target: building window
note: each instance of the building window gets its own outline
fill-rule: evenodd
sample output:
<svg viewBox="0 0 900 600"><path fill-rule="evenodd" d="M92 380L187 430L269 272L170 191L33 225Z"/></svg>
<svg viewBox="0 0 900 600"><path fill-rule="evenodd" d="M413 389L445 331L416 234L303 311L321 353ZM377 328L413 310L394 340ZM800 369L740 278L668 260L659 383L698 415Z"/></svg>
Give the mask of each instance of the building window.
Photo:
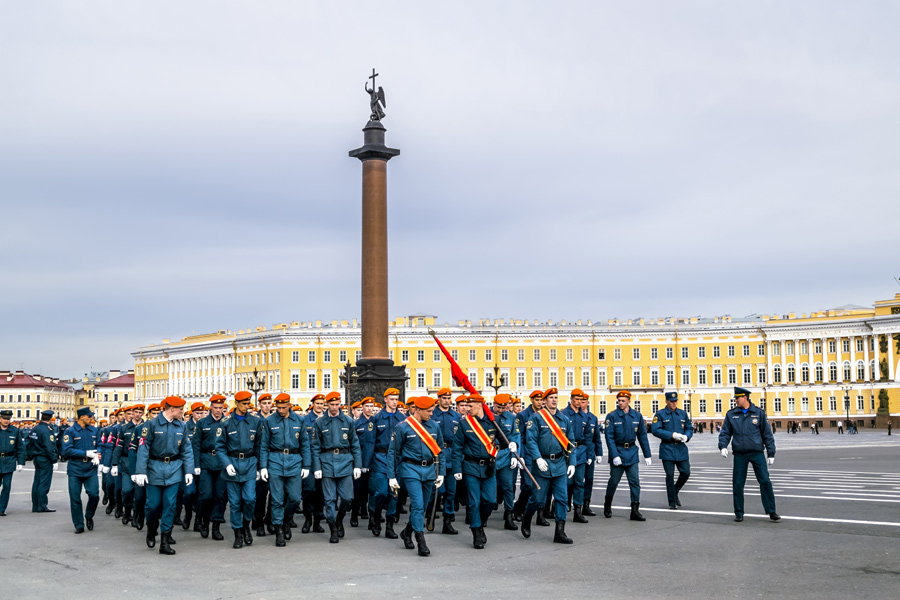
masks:
<svg viewBox="0 0 900 600"><path fill-rule="evenodd" d="M704 386L707 385L707 373L706 368L698 368L698 385Z"/></svg>
<svg viewBox="0 0 900 600"><path fill-rule="evenodd" d="M788 400L787 404L788 412L790 413L794 413L795 411L795 400L793 397L789 397Z"/></svg>
<svg viewBox="0 0 900 600"><path fill-rule="evenodd" d="M801 400L801 411L804 412L808 412L809 408L809 401L808 397L802 397Z"/></svg>
<svg viewBox="0 0 900 600"><path fill-rule="evenodd" d="M765 356L765 344L758 344L758 356L761 357Z"/></svg>
<svg viewBox="0 0 900 600"><path fill-rule="evenodd" d="M582 361L586 362L590 360L590 354L589 349L583 347L582 352Z"/></svg>
<svg viewBox="0 0 900 600"><path fill-rule="evenodd" d="M540 349L534 349L533 352L533 360L538 363L541 359L541 353Z"/></svg>
<svg viewBox="0 0 900 600"><path fill-rule="evenodd" d="M795 383L795 368L793 364L789 364L787 368L787 383Z"/></svg>
<svg viewBox="0 0 900 600"><path fill-rule="evenodd" d="M742 383L748 385L752 384L751 369L750 367L743 367L743 379Z"/></svg>
<svg viewBox="0 0 900 600"><path fill-rule="evenodd" d="M441 387L441 371L437 370L436 370L434 371L433 372L433 388L438 389Z"/></svg>
<svg viewBox="0 0 900 600"><path fill-rule="evenodd" d="M864 397L862 396L858 396L857 401L857 412L863 412L864 410Z"/></svg>
<svg viewBox="0 0 900 600"><path fill-rule="evenodd" d="M356 352L355 350L355 362L357 362L358 363L361 358L361 350L357 350ZM391 356L392 358L392 354L391 352Z"/></svg>
<svg viewBox="0 0 900 600"><path fill-rule="evenodd" d="M829 365L829 381L837 381L837 377L838 371L837 366L835 362L831 362Z"/></svg>
<svg viewBox="0 0 900 600"><path fill-rule="evenodd" d="M735 357L735 347L734 345L730 345L726 348L728 348L728 352L727 356L730 357Z"/></svg>
<svg viewBox="0 0 900 600"><path fill-rule="evenodd" d="M728 385L735 385L736 383L736 368L732 367L728 367Z"/></svg>
<svg viewBox="0 0 900 600"><path fill-rule="evenodd" d="M622 385L622 372L619 368L614 371L614 386L617 387L621 387Z"/></svg>
<svg viewBox="0 0 900 600"><path fill-rule="evenodd" d="M849 353L850 349L850 341L846 339L842 340L842 352L845 353Z"/></svg>
<svg viewBox="0 0 900 600"><path fill-rule="evenodd" d="M343 364L346 363L347 359L347 351L345 350L340 350L339 353L339 362Z"/></svg>
<svg viewBox="0 0 900 600"><path fill-rule="evenodd" d="M640 349L638 348L633 348L633 359L636 360L640 360Z"/></svg>
<svg viewBox="0 0 900 600"><path fill-rule="evenodd" d="M666 386L671 387L675 385L674 380L674 370L670 369L666 369Z"/></svg>
<svg viewBox="0 0 900 600"><path fill-rule="evenodd" d="M550 384L549 382L550 387L558 387L557 373L555 370L551 370L549 374L549 376Z"/></svg>
<svg viewBox="0 0 900 600"><path fill-rule="evenodd" d="M682 370L682 385L685 386L690 386L690 370L689 368L685 368L683 369Z"/></svg>
<svg viewBox="0 0 900 600"><path fill-rule="evenodd" d="M614 351L614 360L618 361L621 360L621 349L619 348L615 348Z"/></svg>
<svg viewBox="0 0 900 600"><path fill-rule="evenodd" d="M689 357L689 348L685 346L681 348L681 355L682 359L688 359Z"/></svg>
<svg viewBox="0 0 900 600"><path fill-rule="evenodd" d="M501 362L508 362L509 358L509 356L508 349L501 349Z"/></svg>
<svg viewBox="0 0 900 600"><path fill-rule="evenodd" d="M865 378L865 363L861 360L857 362L857 380L862 382Z"/></svg>
<svg viewBox="0 0 900 600"><path fill-rule="evenodd" d="M786 355L793 355L794 353L794 343L792 342L787 342L785 345L785 349Z"/></svg>
<svg viewBox="0 0 900 600"><path fill-rule="evenodd" d="M844 361L843 366L843 376L842 381L851 381L852 371L851 365L849 361Z"/></svg>
<svg viewBox="0 0 900 600"><path fill-rule="evenodd" d="M674 351L672 347L667 347L666 350L666 359L670 360L673 359L674 353Z"/></svg>
<svg viewBox="0 0 900 600"><path fill-rule="evenodd" d="M440 362L441 360L441 352L438 350L434 350L433 353L433 361L436 362Z"/></svg>
<svg viewBox="0 0 900 600"><path fill-rule="evenodd" d="M713 358L720 358L720 347L718 346L713 346Z"/></svg>
<svg viewBox="0 0 900 600"><path fill-rule="evenodd" d="M698 348L698 358L703 359L707 358L706 357L706 347L702 346Z"/></svg>
<svg viewBox="0 0 900 600"><path fill-rule="evenodd" d="M417 388L421 389L425 387L426 383L425 382L425 374L424 372L420 370L417 374Z"/></svg>
<svg viewBox="0 0 900 600"><path fill-rule="evenodd" d="M722 400L718 398L715 401L715 413L718 415L722 413Z"/></svg>
<svg viewBox="0 0 900 600"><path fill-rule="evenodd" d="M308 388L309 390L313 390L317 389L317 383L316 374L314 373L309 373L308 376Z"/></svg>
<svg viewBox="0 0 900 600"><path fill-rule="evenodd" d="M816 363L815 370L815 374L816 380L817 382L821 382L823 381L824 373L823 367L821 363Z"/></svg>
<svg viewBox="0 0 900 600"><path fill-rule="evenodd" d="M856 340L856 352L860 352L860 353L864 352L864 342L862 338Z"/></svg>
<svg viewBox="0 0 900 600"><path fill-rule="evenodd" d="M452 357L454 361L458 361L459 359L458 350L454 349L450 351Z"/></svg>
<svg viewBox="0 0 900 600"><path fill-rule="evenodd" d="M299 351L292 351L292 363L299 363Z"/></svg>
<svg viewBox="0 0 900 600"><path fill-rule="evenodd" d="M641 402L638 398L633 401L633 408L636 412L640 413L641 411Z"/></svg>
<svg viewBox="0 0 900 600"><path fill-rule="evenodd" d="M417 350L417 362L421 362L420 363L425 361L425 351L423 350Z"/></svg>
<svg viewBox="0 0 900 600"><path fill-rule="evenodd" d="M329 350L325 350L327 351L323 351L323 362L328 363L332 362L331 361L331 351Z"/></svg>
<svg viewBox="0 0 900 600"><path fill-rule="evenodd" d="M574 372L572 371L566 371L566 389L570 389L574 388Z"/></svg>
<svg viewBox="0 0 900 600"><path fill-rule="evenodd" d="M816 341L815 343L814 341L815 354L821 354L822 352L822 345L821 341Z"/></svg>
<svg viewBox="0 0 900 600"><path fill-rule="evenodd" d="M469 360L470 362L474 362L478 359L477 358L476 350L472 349L474 350L469 350Z"/></svg>
<svg viewBox="0 0 900 600"><path fill-rule="evenodd" d="M330 390L332 386L331 379L331 374L330 372L326 372L324 373L323 374L323 389L328 389Z"/></svg>
<svg viewBox="0 0 900 600"><path fill-rule="evenodd" d="M486 349L485 352L485 361L490 363L493 359L492 354L492 350L490 349Z"/></svg>
<svg viewBox="0 0 900 600"><path fill-rule="evenodd" d="M588 388L591 387L590 376L590 371L587 369L582 369L582 387Z"/></svg>
<svg viewBox="0 0 900 600"><path fill-rule="evenodd" d="M707 410L707 407L706 400L702 398L699 401L699 410L701 414L706 414Z"/></svg>
<svg viewBox="0 0 900 600"><path fill-rule="evenodd" d="M829 353L834 354L836 351L836 343L833 339L828 342Z"/></svg>
<svg viewBox="0 0 900 600"><path fill-rule="evenodd" d="M651 401L651 411L654 415L659 409L659 401L655 399Z"/></svg>
<svg viewBox="0 0 900 600"><path fill-rule="evenodd" d="M541 372L539 369L535 369L533 373L533 387L537 389L542 389L542 381Z"/></svg>
<svg viewBox="0 0 900 600"><path fill-rule="evenodd" d="M815 405L817 413L818 412L822 412L823 408L823 401L822 397L816 397Z"/></svg>
<svg viewBox="0 0 900 600"><path fill-rule="evenodd" d="M641 384L641 368L633 368L632 371L632 385L635 387L639 387Z"/></svg>
<svg viewBox="0 0 900 600"><path fill-rule="evenodd" d="M605 350L604 348L600 348L599 350L598 348L598 360L605 360Z"/></svg>
<svg viewBox="0 0 900 600"><path fill-rule="evenodd" d="M654 368L650 370L651 380L651 387L655 387L659 386L659 373L658 369Z"/></svg>
<svg viewBox="0 0 900 600"><path fill-rule="evenodd" d="M401 350L401 362L405 364L408 363L409 359L409 351L407 350Z"/></svg>
<svg viewBox="0 0 900 600"><path fill-rule="evenodd" d="M573 355L574 357L573 349L571 348L567 348L566 351L566 361L570 361L574 360Z"/></svg>
<svg viewBox="0 0 900 600"><path fill-rule="evenodd" d="M477 371L472 370L474 371L469 371L468 376L470 382L473 387L477 387Z"/></svg>
<svg viewBox="0 0 900 600"><path fill-rule="evenodd" d="M781 399L777 396L774 401L774 409L776 413L781 413L781 407L782 409L781 403Z"/></svg>
<svg viewBox="0 0 900 600"><path fill-rule="evenodd" d="M805 356L808 352L808 346L807 342L801 342L800 345L800 353Z"/></svg>
<svg viewBox="0 0 900 600"><path fill-rule="evenodd" d="M836 412L837 408L837 406L836 397L832 396L829 399L829 410L832 412Z"/></svg>
<svg viewBox="0 0 900 600"><path fill-rule="evenodd" d="M525 381L525 371L523 370L519 370L517 374L517 380L518 388L520 389L524 388L526 384Z"/></svg>
<svg viewBox="0 0 900 600"><path fill-rule="evenodd" d="M656 348L651 348L651 360L658 360L658 349Z"/></svg>
<svg viewBox="0 0 900 600"><path fill-rule="evenodd" d="M599 369L598 372L598 387L603 387L607 385L606 380L606 370L604 369Z"/></svg>
<svg viewBox="0 0 900 600"><path fill-rule="evenodd" d="M801 381L806 384L809 380L809 369L808 365L805 363L801 365Z"/></svg>
<svg viewBox="0 0 900 600"><path fill-rule="evenodd" d="M308 351L308 362L311 363L315 363L316 361L316 352L314 351Z"/></svg>
<svg viewBox="0 0 900 600"><path fill-rule="evenodd" d="M722 371L720 367L714 367L713 372L714 379L713 384L717 386L722 385Z"/></svg>
<svg viewBox="0 0 900 600"><path fill-rule="evenodd" d="M765 384L766 382L766 367L764 366L759 366L758 369L758 384Z"/></svg>
<svg viewBox="0 0 900 600"><path fill-rule="evenodd" d="M605 400L600 400L598 404L598 410L600 415L602 415L606 413L607 409Z"/></svg>
<svg viewBox="0 0 900 600"><path fill-rule="evenodd" d="M555 348L551 348L549 351L549 360L552 361L556 361L557 359L557 352Z"/></svg>
<svg viewBox="0 0 900 600"><path fill-rule="evenodd" d="M291 377L291 388L297 390L295 389L299 389L300 385L300 378L299 374L292 374Z"/></svg>
<svg viewBox="0 0 900 600"><path fill-rule="evenodd" d="M743 345L743 350L742 348L743 356L745 357L749 357L750 355L750 346L748 345Z"/></svg>

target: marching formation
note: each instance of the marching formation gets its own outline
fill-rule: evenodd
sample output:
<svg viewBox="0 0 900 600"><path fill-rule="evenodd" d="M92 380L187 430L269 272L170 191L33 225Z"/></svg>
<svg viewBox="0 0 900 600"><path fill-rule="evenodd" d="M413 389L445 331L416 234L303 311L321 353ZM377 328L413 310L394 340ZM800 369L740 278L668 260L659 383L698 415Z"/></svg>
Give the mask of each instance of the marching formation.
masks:
<svg viewBox="0 0 900 600"><path fill-rule="evenodd" d="M236 393L229 413L225 395L187 406L184 399L174 396L149 406L125 406L97 427L90 408L79 408L74 425L62 430L52 423L53 413L45 410L39 423L27 433L11 423L9 410L0 412L0 517L6 515L12 475L33 460L32 513L54 512L47 500L53 472L66 460L71 517L76 535L94 529L94 516L102 498L106 513L141 532L147 545L165 555L175 555L174 527L220 542L227 506L235 550L252 545L255 538L274 536L275 547L286 547L296 527L303 534L328 532L330 543L341 543L348 511L350 528L365 520L372 536L401 540L405 548L430 556L425 531L434 531L437 516L442 518L441 534L453 536L457 512L469 527L475 550L487 547L486 524L502 505L502 527L532 538L532 525L547 527L554 521L553 543L573 544L565 528L569 511L577 524L589 523L595 466L606 455L610 468L602 515L611 518L613 497L623 474L630 488L631 521L645 521L640 511L639 463L652 464L648 433L659 438L669 509L681 507L679 493L690 477L688 445L694 429L675 392L665 394L666 407L655 414L649 427L640 413L630 408L630 392L617 393L617 407L601 421L589 409L588 395L573 389L567 407L560 408L557 388L532 391L527 408L508 394L496 394L490 407L479 393L454 397L448 388L401 403L399 390L389 387L378 401L372 396L345 407L338 392L316 395L305 411L286 394L253 396L248 390ZM760 484L762 505L773 521L779 521L767 468L774 461L775 443L764 412L751 403L749 390L735 388L735 407L728 412L718 442L723 457L733 452L733 489L735 521L744 520L743 489L750 464ZM408 515L403 529L396 531L403 514Z"/></svg>

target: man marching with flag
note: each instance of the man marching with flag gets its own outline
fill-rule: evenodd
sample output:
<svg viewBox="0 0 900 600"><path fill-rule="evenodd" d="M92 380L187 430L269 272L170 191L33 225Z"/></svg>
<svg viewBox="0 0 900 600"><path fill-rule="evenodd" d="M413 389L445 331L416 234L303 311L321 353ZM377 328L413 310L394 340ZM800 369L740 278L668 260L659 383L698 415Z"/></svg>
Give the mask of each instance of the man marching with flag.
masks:
<svg viewBox="0 0 900 600"><path fill-rule="evenodd" d="M482 396L476 392L469 396L470 405L469 412L460 422L453 444L453 454L454 476L457 481L465 479L467 490L467 506L470 510L471 516L470 528L473 534L473 546L477 549L483 549L486 542L483 523L491 514L497 495L495 464L498 448L494 441L498 431L495 424L486 414Z"/></svg>
<svg viewBox="0 0 900 600"><path fill-rule="evenodd" d="M567 489L567 480L575 475L575 459L574 446L570 440L573 436L572 425L568 418L558 410L558 390L553 387L544 392L544 407L533 414L527 423L525 437L528 455L534 462L536 476L539 486L533 493L526 507L521 526L521 532L526 539L531 536L531 521L536 511L543 507L548 493L552 491L555 500L554 513L556 524L554 543L570 544L574 543L565 533Z"/></svg>

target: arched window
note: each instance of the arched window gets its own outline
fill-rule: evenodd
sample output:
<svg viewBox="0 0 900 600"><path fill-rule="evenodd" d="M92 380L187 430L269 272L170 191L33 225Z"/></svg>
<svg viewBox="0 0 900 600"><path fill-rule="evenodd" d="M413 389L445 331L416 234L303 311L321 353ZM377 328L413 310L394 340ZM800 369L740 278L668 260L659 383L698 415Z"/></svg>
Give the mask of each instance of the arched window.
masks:
<svg viewBox="0 0 900 600"><path fill-rule="evenodd" d="M865 381L865 366L864 361L860 360L857 363L857 381Z"/></svg>
<svg viewBox="0 0 900 600"><path fill-rule="evenodd" d="M801 380L804 384L809 382L809 366L804 362L801 366Z"/></svg>
<svg viewBox="0 0 900 600"><path fill-rule="evenodd" d="M776 364L773 369L773 383L781 383L782 379L782 373L781 366Z"/></svg>
<svg viewBox="0 0 900 600"><path fill-rule="evenodd" d="M822 363L816 363L815 368L815 374L816 382L822 382L824 375L824 371Z"/></svg>
<svg viewBox="0 0 900 600"><path fill-rule="evenodd" d="M849 380L851 371L850 365L849 361L845 361L842 366L843 376L842 380L844 381ZM835 365L835 372L837 371L837 367L835 363L831 363Z"/></svg>
<svg viewBox="0 0 900 600"><path fill-rule="evenodd" d="M787 382L790 383L794 383L795 381L795 368L793 364L789 365L788 364L787 373Z"/></svg>

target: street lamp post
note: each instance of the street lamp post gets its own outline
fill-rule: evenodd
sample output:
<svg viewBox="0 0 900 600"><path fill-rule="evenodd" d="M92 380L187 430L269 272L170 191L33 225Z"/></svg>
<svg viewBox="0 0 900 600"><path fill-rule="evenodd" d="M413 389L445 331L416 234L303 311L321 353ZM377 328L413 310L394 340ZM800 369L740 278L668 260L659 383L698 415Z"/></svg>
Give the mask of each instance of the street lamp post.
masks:
<svg viewBox="0 0 900 600"><path fill-rule="evenodd" d="M849 410L850 406L850 396L849 394L853 386L845 385L841 387L844 393L844 398L846 414L846 422L845 424L849 432L850 428Z"/></svg>
<svg viewBox="0 0 900 600"><path fill-rule="evenodd" d="M496 396L499 389L507 385L507 378L506 374L500 375L500 367L495 364L493 368L493 377L490 373L486 374L486 382L487 386L493 388Z"/></svg>
<svg viewBox="0 0 900 600"><path fill-rule="evenodd" d="M245 382L248 390L254 392L254 406L256 403L258 392L265 388L266 381L265 374L259 373L255 367L253 373L245 378Z"/></svg>

